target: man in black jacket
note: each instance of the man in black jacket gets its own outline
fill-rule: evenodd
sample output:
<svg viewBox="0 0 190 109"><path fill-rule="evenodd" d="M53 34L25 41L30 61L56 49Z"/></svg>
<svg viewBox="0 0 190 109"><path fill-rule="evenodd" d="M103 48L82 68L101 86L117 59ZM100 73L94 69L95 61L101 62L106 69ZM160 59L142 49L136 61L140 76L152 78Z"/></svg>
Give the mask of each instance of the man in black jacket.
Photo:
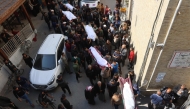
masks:
<svg viewBox="0 0 190 109"><path fill-rule="evenodd" d="M106 102L105 97L105 90L106 86L105 83L104 83L100 81L98 81L95 85L94 87L96 95L97 94L98 94L99 100Z"/></svg>
<svg viewBox="0 0 190 109"><path fill-rule="evenodd" d="M188 90L184 84L181 85L180 83L179 86L178 84L175 88L174 86L173 92L174 90L175 100L173 100L173 103L177 103L174 105L178 106L181 106L188 97L189 93L188 95Z"/></svg>
<svg viewBox="0 0 190 109"><path fill-rule="evenodd" d="M30 87L30 82L28 81L29 80L24 77L22 77L18 76L16 80L17 84L22 87L28 91L29 91Z"/></svg>
<svg viewBox="0 0 190 109"><path fill-rule="evenodd" d="M13 93L14 95L19 101L22 101L22 99L26 100L26 102L28 102L31 105L31 107L33 107L34 108L34 104L31 103L30 99L28 97L27 94L30 94L23 88L22 87L17 87L15 86L13 87ZM22 98L22 99L21 99Z"/></svg>
<svg viewBox="0 0 190 109"><path fill-rule="evenodd" d="M89 79L91 84L94 85L93 80L95 80L96 79L95 72L92 68L91 64L90 66L89 64L88 67L86 70L86 74Z"/></svg>
<svg viewBox="0 0 190 109"><path fill-rule="evenodd" d="M85 90L85 97L88 101L89 104L95 105L94 96L95 98L94 88L92 86L88 86Z"/></svg>
<svg viewBox="0 0 190 109"><path fill-rule="evenodd" d="M18 108L13 102L12 103L10 99L6 97L0 96L0 106L5 107L10 107L12 109L18 109Z"/></svg>
<svg viewBox="0 0 190 109"><path fill-rule="evenodd" d="M58 75L57 78L57 80L56 81L63 91L65 94L66 92L65 88L66 90L67 88L67 90L71 96L71 92L67 82L64 81L62 77L62 75Z"/></svg>
<svg viewBox="0 0 190 109"><path fill-rule="evenodd" d="M73 107L70 103L66 98L65 94L63 94L61 98L61 101L65 108L68 109L72 109Z"/></svg>
<svg viewBox="0 0 190 109"><path fill-rule="evenodd" d="M110 99L113 95L113 94L117 92L117 87L119 86L119 82L117 82L112 79L111 79L109 83L108 82L107 87Z"/></svg>
<svg viewBox="0 0 190 109"><path fill-rule="evenodd" d="M172 103L173 98L174 100L174 92L170 89L172 88L166 88L163 90L161 90L161 96L163 99L164 103L166 106L170 104L171 103Z"/></svg>
<svg viewBox="0 0 190 109"><path fill-rule="evenodd" d="M48 26L49 30L51 30L50 20L48 15L45 11L44 15L44 19L46 23Z"/></svg>
<svg viewBox="0 0 190 109"><path fill-rule="evenodd" d="M16 67L10 60L6 60L5 58L4 62L7 67L12 71L13 74L14 72L14 68L16 68Z"/></svg>

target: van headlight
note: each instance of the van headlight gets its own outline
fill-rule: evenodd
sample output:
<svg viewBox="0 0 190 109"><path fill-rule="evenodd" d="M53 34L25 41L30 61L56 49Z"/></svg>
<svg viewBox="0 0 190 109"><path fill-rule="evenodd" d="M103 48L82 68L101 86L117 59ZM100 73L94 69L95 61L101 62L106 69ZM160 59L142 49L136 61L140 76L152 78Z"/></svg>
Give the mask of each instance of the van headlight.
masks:
<svg viewBox="0 0 190 109"><path fill-rule="evenodd" d="M55 80L55 75L48 84L49 85L51 85Z"/></svg>

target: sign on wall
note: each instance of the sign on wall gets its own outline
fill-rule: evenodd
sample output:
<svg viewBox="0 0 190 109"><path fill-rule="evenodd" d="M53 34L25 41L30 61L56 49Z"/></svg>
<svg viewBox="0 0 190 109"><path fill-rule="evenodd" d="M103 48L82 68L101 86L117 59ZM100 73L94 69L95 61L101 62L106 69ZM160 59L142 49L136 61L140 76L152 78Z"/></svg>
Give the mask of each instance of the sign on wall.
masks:
<svg viewBox="0 0 190 109"><path fill-rule="evenodd" d="M190 68L190 51L175 51L168 65L169 68L177 68L175 67L180 68Z"/></svg>
<svg viewBox="0 0 190 109"><path fill-rule="evenodd" d="M167 74L163 72L162 73L158 73L156 80L156 82L161 82L161 80L163 80L165 75Z"/></svg>

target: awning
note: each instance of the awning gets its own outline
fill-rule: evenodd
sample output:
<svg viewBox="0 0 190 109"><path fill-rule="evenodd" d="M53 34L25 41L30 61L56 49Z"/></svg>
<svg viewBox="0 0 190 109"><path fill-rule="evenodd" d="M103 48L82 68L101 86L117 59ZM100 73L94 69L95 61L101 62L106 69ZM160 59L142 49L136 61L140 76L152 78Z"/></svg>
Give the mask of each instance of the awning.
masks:
<svg viewBox="0 0 190 109"><path fill-rule="evenodd" d="M26 1L24 0L0 0L0 25L2 23L11 15Z"/></svg>

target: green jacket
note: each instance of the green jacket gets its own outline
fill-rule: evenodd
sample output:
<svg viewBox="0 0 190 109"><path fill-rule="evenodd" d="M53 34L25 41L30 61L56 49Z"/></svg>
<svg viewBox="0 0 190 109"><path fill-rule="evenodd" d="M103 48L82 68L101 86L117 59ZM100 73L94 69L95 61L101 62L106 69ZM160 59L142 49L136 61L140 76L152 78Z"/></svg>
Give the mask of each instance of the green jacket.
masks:
<svg viewBox="0 0 190 109"><path fill-rule="evenodd" d="M73 63L73 68L75 73L78 73L80 69L79 65L75 63Z"/></svg>

